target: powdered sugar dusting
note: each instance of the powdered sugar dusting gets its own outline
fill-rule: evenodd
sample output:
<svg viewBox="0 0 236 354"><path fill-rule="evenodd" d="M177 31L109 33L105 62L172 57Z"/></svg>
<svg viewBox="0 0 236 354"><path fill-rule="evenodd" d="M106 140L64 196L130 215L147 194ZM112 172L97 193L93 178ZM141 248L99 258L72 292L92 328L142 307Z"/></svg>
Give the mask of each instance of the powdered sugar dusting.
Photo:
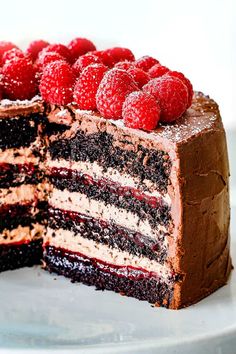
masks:
<svg viewBox="0 0 236 354"><path fill-rule="evenodd" d="M214 123L218 118L217 114L208 115L208 117L203 115L201 116L190 116L192 117L187 116L178 121L172 125L161 125L161 127L159 135L172 141L177 142L183 141L193 136L195 136L202 132L202 131L207 130L212 128ZM156 135L157 132L152 134Z"/></svg>
<svg viewBox="0 0 236 354"><path fill-rule="evenodd" d="M56 112L56 116L60 118L65 117L67 116L68 112L68 110L66 109L62 109L64 110L60 110L57 114Z"/></svg>
<svg viewBox="0 0 236 354"><path fill-rule="evenodd" d="M214 128L215 124L220 121L220 117L217 104L212 100L200 93L196 93L195 96L192 107L184 114L184 116L172 124L162 124L160 123L156 130L149 133L143 131L142 134L145 138L158 139L159 137L173 142L174 143L180 143L200 134L204 131ZM113 124L121 128L125 128L123 120L110 120ZM136 131L140 134L140 130L133 130Z"/></svg>

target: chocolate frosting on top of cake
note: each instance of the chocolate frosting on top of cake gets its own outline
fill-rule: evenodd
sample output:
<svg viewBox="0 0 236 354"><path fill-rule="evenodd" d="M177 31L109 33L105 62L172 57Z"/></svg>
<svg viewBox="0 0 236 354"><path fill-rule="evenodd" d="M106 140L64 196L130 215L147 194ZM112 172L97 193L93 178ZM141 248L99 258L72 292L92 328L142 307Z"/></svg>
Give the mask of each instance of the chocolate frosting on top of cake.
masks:
<svg viewBox="0 0 236 354"><path fill-rule="evenodd" d="M6 118L11 118L21 116L28 116L29 114L38 113L43 113L44 111L44 105L42 100L40 96L36 96L29 100L19 100L13 101L6 99L1 100L0 103L0 119Z"/></svg>
<svg viewBox="0 0 236 354"><path fill-rule="evenodd" d="M206 96L200 92L195 92L192 105L184 114L181 118L172 124L161 124L154 130L150 132L125 127L123 120L106 119L100 116L98 112L77 109L76 105L71 104L66 107L59 107L51 106L49 109L49 121L60 124L64 124L71 125L71 129L65 132L63 138L71 138L76 132L78 128L85 130L83 131L89 130L89 133L95 133L98 131L107 130L107 126L114 126L112 133L116 133L117 141L121 135L126 136L126 135L134 142L140 139L147 147L156 141L157 146L160 141L164 144L166 141L166 151L172 142L176 147L201 134L206 131L213 129L222 128L222 123L220 118L219 120L219 111L218 106L215 101Z"/></svg>

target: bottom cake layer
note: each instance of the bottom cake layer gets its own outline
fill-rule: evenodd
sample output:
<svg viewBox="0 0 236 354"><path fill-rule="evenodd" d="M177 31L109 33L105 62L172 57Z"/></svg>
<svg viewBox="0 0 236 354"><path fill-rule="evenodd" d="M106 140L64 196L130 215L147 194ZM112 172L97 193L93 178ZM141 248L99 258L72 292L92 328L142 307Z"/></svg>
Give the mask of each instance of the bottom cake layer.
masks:
<svg viewBox="0 0 236 354"><path fill-rule="evenodd" d="M18 244L0 245L0 272L8 270L11 270L27 266L32 266L36 264L39 264L42 258L42 239L38 239L28 243Z"/></svg>
<svg viewBox="0 0 236 354"><path fill-rule="evenodd" d="M54 246L46 246L44 249L44 255L45 267L48 271L63 275L69 278L74 282L81 282L85 284L94 286L99 290L111 290L124 295L147 301L158 306L169 308L171 303L173 292L173 287L174 283L177 279L174 277L165 281L162 278L154 277L148 272L144 272L138 269L130 269L111 266L101 263L97 260L88 258L76 253L72 253L66 250L53 247Z"/></svg>

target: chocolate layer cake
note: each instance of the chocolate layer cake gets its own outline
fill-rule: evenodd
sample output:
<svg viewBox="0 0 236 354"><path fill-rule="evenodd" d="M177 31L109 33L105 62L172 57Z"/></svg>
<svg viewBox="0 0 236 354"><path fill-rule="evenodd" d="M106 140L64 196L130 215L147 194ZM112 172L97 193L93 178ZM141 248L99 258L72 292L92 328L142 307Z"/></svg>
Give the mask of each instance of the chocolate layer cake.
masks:
<svg viewBox="0 0 236 354"><path fill-rule="evenodd" d="M177 309L196 302L226 283L232 266L229 251L229 220L230 216L228 183L229 171L225 134L217 104L208 97L200 93L193 94L192 84L183 74L163 66L156 58L146 56L136 59L130 48L116 47L100 50L87 38L75 38L66 46L62 44L50 44L42 40L32 42L25 53L12 43L0 40L0 271L36 264L43 260L44 268L85 284L113 291L168 308Z"/></svg>
<svg viewBox="0 0 236 354"><path fill-rule="evenodd" d="M42 238L45 230L44 221L45 197L45 190L43 174L39 167L42 159L42 141L39 133L42 123L43 105L39 97L35 97L32 101L19 101L13 102L6 100L1 100L0 113L0 271L17 268L23 266L29 266L40 262L42 255Z"/></svg>
<svg viewBox="0 0 236 354"><path fill-rule="evenodd" d="M228 181L229 172L225 134L216 102L201 94L196 94L191 107L180 120L171 125L163 125L151 133L125 127L121 120L110 120L101 118L98 114L77 109L73 105L60 111L54 108L49 114L49 119L55 121L63 116L71 125L70 129L61 134L50 136L46 162L46 172L51 185L51 192L48 199L49 207L47 232L44 241L44 258L47 269L100 289L107 289L148 301L156 305L175 309L194 303L226 283L231 267L229 252L229 204Z"/></svg>

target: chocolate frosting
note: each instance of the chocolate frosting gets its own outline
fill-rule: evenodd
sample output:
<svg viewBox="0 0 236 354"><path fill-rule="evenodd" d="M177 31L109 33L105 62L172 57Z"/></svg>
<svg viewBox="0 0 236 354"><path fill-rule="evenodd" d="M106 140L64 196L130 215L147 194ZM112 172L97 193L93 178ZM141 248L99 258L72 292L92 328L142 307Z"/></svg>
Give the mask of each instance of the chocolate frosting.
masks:
<svg viewBox="0 0 236 354"><path fill-rule="evenodd" d="M21 116L27 116L34 113L43 113L44 109L44 105L42 99L38 96L36 96L30 100L21 101L21 100L12 101L5 99L1 101L0 102L0 119L6 118L11 118Z"/></svg>

